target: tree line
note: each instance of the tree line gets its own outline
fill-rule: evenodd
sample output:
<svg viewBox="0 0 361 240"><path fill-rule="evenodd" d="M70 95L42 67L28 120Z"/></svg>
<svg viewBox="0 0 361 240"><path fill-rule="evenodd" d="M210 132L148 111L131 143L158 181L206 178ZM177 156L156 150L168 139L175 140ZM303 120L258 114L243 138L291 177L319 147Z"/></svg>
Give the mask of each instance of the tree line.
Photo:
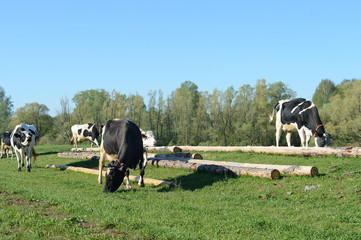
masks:
<svg viewBox="0 0 361 240"><path fill-rule="evenodd" d="M275 122L269 122L269 116L279 99L290 99L296 97L296 92L289 88L282 82L267 84L266 79L259 79L254 87L246 83L237 89L232 86L223 91L215 89L211 92L200 91L197 85L190 81L185 81L167 97L161 90L149 92L147 104L142 96L135 94L126 95L116 90L108 92L103 89L85 90L77 93L71 100L75 105L74 109L70 109L70 100L64 97L60 101L60 110L55 117L50 117L48 106L38 103L29 103L13 112L12 96L6 96L5 90L0 86L0 132L12 130L19 123L34 124L38 129L40 137L40 144L68 144L71 137L70 127L74 124L87 123L94 123L103 124L108 120L116 118L129 118L144 130L152 130L160 145L224 145L228 146L243 145L275 145ZM360 146L361 128L361 80L345 80L337 86L331 80L323 79L314 92L312 100L318 108L327 132L334 136L333 146L353 145ZM295 146L299 145L299 139L297 134L293 134L292 141ZM285 144L284 136L280 144Z"/></svg>

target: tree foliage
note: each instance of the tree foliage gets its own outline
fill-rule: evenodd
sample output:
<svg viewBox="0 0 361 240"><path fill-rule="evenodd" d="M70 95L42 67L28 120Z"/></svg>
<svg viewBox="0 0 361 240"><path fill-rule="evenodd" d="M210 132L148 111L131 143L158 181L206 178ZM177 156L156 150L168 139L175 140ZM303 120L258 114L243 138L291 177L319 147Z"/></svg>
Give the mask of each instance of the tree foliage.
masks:
<svg viewBox="0 0 361 240"><path fill-rule="evenodd" d="M1 126L3 131L12 129L17 124L22 122L36 125L44 142L69 143L71 136L70 128L72 124L95 123L104 124L107 120L117 118L129 118L144 130L152 130L160 145L176 144L181 145L260 145L268 146L275 144L275 122L270 123L268 118L277 102L281 99L293 99L297 94L280 81L268 85L265 79L259 79L254 87L246 84L236 88L232 86L223 91L215 88L212 92L199 91L197 85L190 81L185 81L166 98L161 90L148 92L148 103L144 103L144 98L137 94L126 95L114 90L110 94L103 89L93 90L85 90L75 94L72 100L75 105L74 109L70 109L70 103L68 99L60 99L61 109L55 117L48 116L48 109L45 105L37 103L30 103L16 110L10 121L12 105L10 98L5 96L4 90L0 87L0 118L3 124ZM361 135L361 80L345 80L337 86L330 80L322 80L313 96L313 101L319 109L320 115L327 132L334 136L334 144L339 145L351 144L359 146ZM293 141L297 146L298 139L297 134L293 134ZM285 141L283 136L280 141Z"/></svg>
<svg viewBox="0 0 361 240"><path fill-rule="evenodd" d="M0 85L0 133L7 131L7 127L11 120L11 116L13 105L10 97L9 97L5 95L5 91Z"/></svg>

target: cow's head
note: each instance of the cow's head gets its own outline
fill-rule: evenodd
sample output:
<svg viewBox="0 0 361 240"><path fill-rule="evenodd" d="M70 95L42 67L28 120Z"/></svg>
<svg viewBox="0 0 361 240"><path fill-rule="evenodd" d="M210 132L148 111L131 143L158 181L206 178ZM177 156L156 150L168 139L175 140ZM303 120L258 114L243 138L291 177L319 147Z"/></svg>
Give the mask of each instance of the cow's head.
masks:
<svg viewBox="0 0 361 240"><path fill-rule="evenodd" d="M118 161L113 161L106 166L107 168L106 177L105 175L106 180L104 188L104 193L113 192L114 192L119 188L123 181L125 176L126 170L127 169L123 166L120 166L120 162Z"/></svg>
<svg viewBox="0 0 361 240"><path fill-rule="evenodd" d="M143 142L143 146L148 147L153 147L157 145L157 142L152 131L148 131L146 132L142 130L141 129L141 134Z"/></svg>
<svg viewBox="0 0 361 240"><path fill-rule="evenodd" d="M19 139L22 145L25 146L29 145L33 139L34 138L35 140L36 133L32 130L31 129L27 130L23 128L19 128L15 133L14 136Z"/></svg>
<svg viewBox="0 0 361 240"><path fill-rule="evenodd" d="M331 145L331 142L330 141L333 137L329 134L327 133L325 133L321 136L319 136L315 137L315 145L319 147L327 147Z"/></svg>

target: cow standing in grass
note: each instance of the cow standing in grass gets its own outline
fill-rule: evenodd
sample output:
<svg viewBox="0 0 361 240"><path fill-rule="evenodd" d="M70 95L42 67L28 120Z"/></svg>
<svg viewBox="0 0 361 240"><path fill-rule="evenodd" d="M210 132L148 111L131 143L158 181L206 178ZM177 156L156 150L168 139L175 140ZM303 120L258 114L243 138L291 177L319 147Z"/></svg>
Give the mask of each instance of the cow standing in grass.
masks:
<svg viewBox="0 0 361 240"><path fill-rule="evenodd" d="M34 160L35 162L35 157L36 155L34 149L35 143L36 145L37 134L37 130L35 126L34 125L20 124L15 127L15 128L12 132L10 138L11 145L15 151L16 157L17 157L18 167L18 171L21 171L21 167L24 166L24 158L26 158L26 162L27 172L30 172L32 167L31 162L31 157L34 156Z"/></svg>
<svg viewBox="0 0 361 240"><path fill-rule="evenodd" d="M11 151L11 158L13 158L14 152L13 148L11 146L10 135L11 137L11 132L5 132L0 136L1 140L1 149L0 158L3 158L5 154L8 159L9 155L10 149Z"/></svg>
<svg viewBox="0 0 361 240"><path fill-rule="evenodd" d="M77 144L78 142L87 141L91 141L91 148L95 143L98 148L99 146L98 138L101 136L102 129L102 125L101 125L89 123L87 124L78 124L74 125L71 127L72 137L70 141L71 144L74 144L74 148L77 148Z"/></svg>
<svg viewBox="0 0 361 240"><path fill-rule="evenodd" d="M135 169L137 165L139 165L140 171L140 179L138 184L143 187L144 185L144 170L146 165L146 161L143 156L143 144L140 130L136 124L127 119L114 119L107 122L103 130L100 151L99 168L98 183L102 184L102 173L103 163L107 156L113 159L107 166L106 180L104 188L105 193L116 191L119 188L123 181L125 176L127 177L127 184L126 182L127 190L131 188L129 177L129 169Z"/></svg>
<svg viewBox="0 0 361 240"><path fill-rule="evenodd" d="M286 140L289 147L291 146L291 133L297 130L300 137L302 146L307 148L312 136L315 138L315 146L320 147L329 146L331 136L325 132L324 126L321 121L318 111L317 107L310 101L303 98L297 98L292 100L280 100L276 106L274 107L272 115L270 116L270 120L273 120L274 113L276 110L276 145L278 148L281 134L282 130L286 132Z"/></svg>

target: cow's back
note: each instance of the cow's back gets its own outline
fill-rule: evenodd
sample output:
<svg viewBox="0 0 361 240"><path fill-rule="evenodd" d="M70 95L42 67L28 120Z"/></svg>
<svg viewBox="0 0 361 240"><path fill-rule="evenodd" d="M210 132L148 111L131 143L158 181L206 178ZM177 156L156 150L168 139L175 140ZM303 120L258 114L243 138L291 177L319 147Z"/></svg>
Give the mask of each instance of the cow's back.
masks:
<svg viewBox="0 0 361 240"><path fill-rule="evenodd" d="M6 145L9 146L11 146L10 135L11 137L11 132L4 132L1 136L1 142Z"/></svg>
<svg viewBox="0 0 361 240"><path fill-rule="evenodd" d="M305 109L306 109L312 105L312 102L309 101L303 98L299 98L283 102L281 105L281 120L282 124L299 123L300 119L300 113Z"/></svg>
<svg viewBox="0 0 361 240"><path fill-rule="evenodd" d="M106 124L103 134L103 147L105 152L110 155L117 155L120 162L125 164L127 167L135 169L135 168L139 162L143 157L143 146L141 134L139 129L137 125L127 119L114 120L109 120Z"/></svg>

